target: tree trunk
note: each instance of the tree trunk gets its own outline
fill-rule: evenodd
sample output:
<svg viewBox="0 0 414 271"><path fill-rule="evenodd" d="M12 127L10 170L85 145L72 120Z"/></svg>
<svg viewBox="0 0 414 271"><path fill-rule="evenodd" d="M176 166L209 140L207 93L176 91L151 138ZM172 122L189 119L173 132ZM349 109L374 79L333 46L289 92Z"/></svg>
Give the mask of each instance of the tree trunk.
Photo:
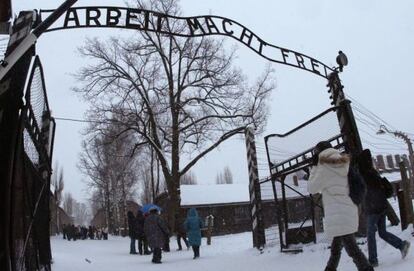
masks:
<svg viewBox="0 0 414 271"><path fill-rule="evenodd" d="M152 146L151 148L151 156L150 167L151 175L150 173L151 180L152 198L152 202L155 202L156 195L155 188L154 171L154 154Z"/></svg>
<svg viewBox="0 0 414 271"><path fill-rule="evenodd" d="M171 179L168 186L169 201L168 204L168 224L171 231L171 232L175 232L176 231L175 226L175 220L176 216L179 212L180 206L180 194L179 185L177 188L177 180L175 180Z"/></svg>
<svg viewBox="0 0 414 271"><path fill-rule="evenodd" d="M105 196L105 210L106 216L105 214L106 222L106 226L108 229L109 231L111 228L111 217L110 202L110 198L109 191L108 187L106 187Z"/></svg>
<svg viewBox="0 0 414 271"><path fill-rule="evenodd" d="M173 113L173 123L172 128L173 126L172 137L172 146L171 159L172 163L171 168L171 177L170 181L168 185L169 189L169 194L170 198L169 207L168 221L171 231L175 233L175 218L179 211L181 198L180 197L180 163L179 165L180 160L179 143L178 115L175 110Z"/></svg>
<svg viewBox="0 0 414 271"><path fill-rule="evenodd" d="M155 189L156 196L157 195L159 194L160 178L160 163L158 158L156 159L157 163L157 179Z"/></svg>
<svg viewBox="0 0 414 271"><path fill-rule="evenodd" d="M125 180L123 180L122 183L122 191L123 197L122 201L123 203L123 226L124 230L122 234L122 236L124 236L126 235L127 223L127 203L125 187Z"/></svg>

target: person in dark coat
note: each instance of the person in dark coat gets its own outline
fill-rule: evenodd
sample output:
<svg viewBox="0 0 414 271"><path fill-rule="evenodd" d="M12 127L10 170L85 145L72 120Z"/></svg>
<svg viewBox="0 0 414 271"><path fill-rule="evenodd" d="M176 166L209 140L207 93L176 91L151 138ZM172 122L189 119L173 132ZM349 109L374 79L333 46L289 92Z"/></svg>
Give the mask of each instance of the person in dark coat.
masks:
<svg viewBox="0 0 414 271"><path fill-rule="evenodd" d="M193 260L200 257L201 233L201 228L203 227L203 223L197 212L195 208L191 208L188 212L187 214L187 218L184 223L184 226L187 233L188 241L189 245L192 247L194 254Z"/></svg>
<svg viewBox="0 0 414 271"><path fill-rule="evenodd" d="M62 228L63 238L64 239L66 239L67 233L66 224L63 224Z"/></svg>
<svg viewBox="0 0 414 271"><path fill-rule="evenodd" d="M89 226L88 233L89 238L92 240L94 239L94 230L92 226Z"/></svg>
<svg viewBox="0 0 414 271"><path fill-rule="evenodd" d="M69 234L73 240L74 241L76 241L78 237L77 230L77 229L74 224L73 224L69 226ZM68 240L70 240L69 238Z"/></svg>
<svg viewBox="0 0 414 271"><path fill-rule="evenodd" d="M145 236L144 229L145 218L141 210L138 210L136 217L137 227L138 248L140 256L141 255L143 254L147 255L151 254L149 250L148 249L148 244Z"/></svg>
<svg viewBox="0 0 414 271"><path fill-rule="evenodd" d="M151 208L149 216L145 219L144 228L144 232L150 246L153 252L153 256L152 263L161 263L161 259L162 255L161 249L165 244L165 236L169 236L169 231L164 220L160 217L156 208Z"/></svg>
<svg viewBox="0 0 414 271"><path fill-rule="evenodd" d="M128 232L130 239L131 243L130 244L130 254L137 254L135 245L137 237L138 237L137 228L137 223L136 219L131 211L129 211L127 212L128 224Z"/></svg>
<svg viewBox="0 0 414 271"><path fill-rule="evenodd" d="M187 248L188 250L189 248L189 243L188 245L186 230L185 230L183 218L182 220L181 217L182 216L176 215L175 220L176 235L178 248L179 251L182 250L181 239L183 240Z"/></svg>
<svg viewBox="0 0 414 271"><path fill-rule="evenodd" d="M386 222L387 200L385 188L382 184L382 178L373 166L371 153L369 149L365 149L358 157L358 164L360 172L364 179L367 185L367 191L365 199L365 212L367 216L367 233L369 261L373 267L378 266L377 250L376 243L376 231L378 231L380 237L388 243L401 251L402 257L404 259L408 252L410 244L408 241L404 241L391 233L386 231Z"/></svg>

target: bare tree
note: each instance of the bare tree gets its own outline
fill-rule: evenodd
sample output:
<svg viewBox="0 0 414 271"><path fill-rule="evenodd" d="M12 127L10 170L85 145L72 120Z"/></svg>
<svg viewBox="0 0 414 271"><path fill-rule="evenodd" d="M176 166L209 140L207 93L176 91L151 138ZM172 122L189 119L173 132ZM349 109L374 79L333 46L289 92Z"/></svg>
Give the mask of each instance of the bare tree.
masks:
<svg viewBox="0 0 414 271"><path fill-rule="evenodd" d="M113 136L116 132L117 128L116 124L110 123L104 127L101 134L89 136L82 144L83 152L80 157L79 167L82 172L89 177L87 183L93 192L95 197L101 196L100 202L104 206L105 212L106 223L111 232L118 227L126 227L127 200L131 199L135 191L137 182L136 157L132 154L129 146L132 145L130 135L125 133L113 140Z"/></svg>
<svg viewBox="0 0 414 271"><path fill-rule="evenodd" d="M197 38L183 38L157 33L139 31L131 37L124 39L114 37L106 41L90 38L79 51L82 56L93 59L93 63L79 70L77 77L84 85L74 90L82 95L85 100L90 102L89 117L99 120L89 132L93 134L101 133L106 122L115 122L119 128L114 136L116 138L126 132L134 131L135 144L130 147L134 152L141 146L146 144L150 145L158 159L168 190L170 202L168 215L170 227L174 227L175 214L180 206L179 180L203 157L229 138L244 131L246 126L253 125L259 133L265 125L267 113L266 98L275 85L271 77L272 70L267 68L254 84L250 85L240 69L234 68L235 50L227 53L224 46L224 41L205 37ZM180 17L181 13L177 0L156 0L142 1L138 0L135 5L139 8L143 8ZM175 32L183 30L187 26L179 22L172 24L166 24L161 27ZM159 22L154 18L150 18L150 23L155 27Z"/></svg>
<svg viewBox="0 0 414 271"><path fill-rule="evenodd" d="M140 183L142 184L141 189L140 200L142 205L143 204L152 203L154 199L154 191L151 182L150 173L148 169L149 168L142 168L140 172L142 173L140 174L142 182Z"/></svg>
<svg viewBox="0 0 414 271"><path fill-rule="evenodd" d="M74 200L71 193L70 192L66 192L64 196L63 203L63 208L67 215L71 217L73 216L73 210Z"/></svg>
<svg viewBox="0 0 414 271"><path fill-rule="evenodd" d="M233 176L231 171L229 167L227 166L226 166L223 171L223 179L225 184L232 184L233 182Z"/></svg>
<svg viewBox="0 0 414 271"><path fill-rule="evenodd" d="M216 184L224 184L224 180L222 172L218 172L216 176Z"/></svg>
<svg viewBox="0 0 414 271"><path fill-rule="evenodd" d="M159 169L159 164L155 156L154 161L152 163L153 157L150 150L146 150L147 148L142 147L139 158L139 180L141 184L141 191L140 198L142 204L154 202L157 196L165 191L165 186L164 177L160 176Z"/></svg>
<svg viewBox="0 0 414 271"><path fill-rule="evenodd" d="M91 195L89 199L90 205L91 215L93 216L98 213L99 210L105 207L104 203L103 194L101 190L96 188L94 190L93 188Z"/></svg>
<svg viewBox="0 0 414 271"><path fill-rule="evenodd" d="M89 214L87 206L85 203L80 203L76 201L75 200L73 208L74 218L75 223L79 225L83 225L86 226L88 222L89 218Z"/></svg>
<svg viewBox="0 0 414 271"><path fill-rule="evenodd" d="M53 170L52 179L51 183L52 182L54 189L55 210L56 226L57 233L61 232L60 231L60 227L59 229L60 223L60 217L59 208L62 202L63 193L64 185L63 168L59 168L58 163L55 164L55 169Z"/></svg>
<svg viewBox="0 0 414 271"><path fill-rule="evenodd" d="M189 185L193 185L197 184L197 181L196 176L192 171L188 171L187 173L181 176L181 181L180 179L181 184Z"/></svg>

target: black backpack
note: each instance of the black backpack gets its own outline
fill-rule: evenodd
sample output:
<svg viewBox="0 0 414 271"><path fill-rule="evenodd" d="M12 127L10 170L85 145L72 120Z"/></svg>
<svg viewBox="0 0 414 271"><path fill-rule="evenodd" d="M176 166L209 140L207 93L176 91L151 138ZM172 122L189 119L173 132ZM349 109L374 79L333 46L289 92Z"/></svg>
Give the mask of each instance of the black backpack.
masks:
<svg viewBox="0 0 414 271"><path fill-rule="evenodd" d="M393 196L394 194L394 190L392 185L388 180L388 179L384 177L380 177L380 185L382 190L384 191L386 198L389 198Z"/></svg>
<svg viewBox="0 0 414 271"><path fill-rule="evenodd" d="M348 173L349 195L354 204L358 206L359 205L363 202L366 194L367 189L366 186L365 182L359 171L356 167L350 165Z"/></svg>

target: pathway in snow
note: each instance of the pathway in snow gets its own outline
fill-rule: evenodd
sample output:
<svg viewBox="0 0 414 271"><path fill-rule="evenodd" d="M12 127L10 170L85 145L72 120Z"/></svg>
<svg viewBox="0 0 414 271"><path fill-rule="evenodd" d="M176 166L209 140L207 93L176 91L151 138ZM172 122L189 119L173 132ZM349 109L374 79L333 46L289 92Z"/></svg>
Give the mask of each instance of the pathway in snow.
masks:
<svg viewBox="0 0 414 271"><path fill-rule="evenodd" d="M202 245L201 250L201 258L197 260L192 260L192 250L176 251L176 244L175 239L171 239L172 252L163 254L163 264L155 265L151 263L151 256L129 255L129 238L111 237L109 241L99 240L82 240L69 242L58 237L52 237L52 250L54 262L53 271L85 270L98 271L160 270L199 271L209 270L216 271L225 270L250 271L273 270L293 271L297 270L306 271L319 271L323 269L329 255L326 244L308 245L303 253L292 255L280 253L278 247L267 248L262 255L256 250L251 248L251 233L242 233L242 234L230 235L213 238L211 246ZM414 248L405 260L401 260L400 252L380 240L378 246L380 265L376 270L409 271L414 270ZM339 270L356 270L350 258L343 252ZM414 247L414 239L408 231L401 233L398 226L389 229L404 239L410 239ZM366 246L362 246L363 250L367 255Z"/></svg>

